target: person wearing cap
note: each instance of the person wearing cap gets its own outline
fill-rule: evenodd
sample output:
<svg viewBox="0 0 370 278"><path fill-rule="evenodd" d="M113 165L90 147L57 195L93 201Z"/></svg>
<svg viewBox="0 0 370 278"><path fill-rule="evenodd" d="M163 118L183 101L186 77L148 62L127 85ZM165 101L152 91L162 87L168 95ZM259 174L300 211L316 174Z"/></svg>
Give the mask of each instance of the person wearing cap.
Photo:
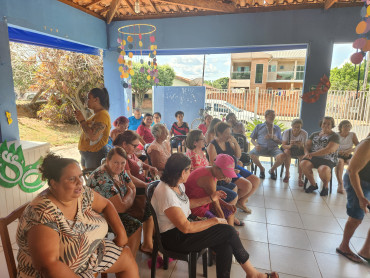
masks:
<svg viewBox="0 0 370 278"><path fill-rule="evenodd" d="M184 183L186 183L190 174L190 167L191 161L188 157L181 153L175 153L167 160L161 180L156 187L151 198L151 203L156 214L162 243L165 249L177 252L195 252L207 248L212 249L216 254L216 277L221 278L225 278L230 277L231 271L232 259L233 255L248 277L255 278L277 278L280 276L275 272L265 274L261 273L251 264L248 253L243 246L235 228L227 224L225 219L217 217L200 221L189 221L188 217L190 216L192 208L198 207L221 199L226 197L225 193L221 191L216 191L209 195L201 198L189 199L185 192L185 188ZM226 169L228 174L231 167Z"/></svg>
<svg viewBox="0 0 370 278"><path fill-rule="evenodd" d="M260 183L260 179L249 171L242 167L238 165L238 160L241 155L241 150L239 145L235 138L231 134L231 126L223 122L218 122L215 127L216 138L212 141L207 148L208 156L209 154L209 161L210 165L213 165L217 155L220 154L227 154L233 157L235 161L233 166L239 171L236 178L231 179L232 183L236 184L238 188L238 200L235 206L246 213L251 213L251 209L248 208L245 204L250 196L258 189ZM218 185L223 185L231 181L227 179L224 181L220 181Z"/></svg>
<svg viewBox="0 0 370 278"><path fill-rule="evenodd" d="M230 156L225 154L221 154L217 156L213 166L202 167L192 171L185 185L187 196L192 199L210 196L219 189L217 186L217 180L223 180L226 178L235 178L237 176L234 170L234 159ZM234 226L234 216L236 209L235 205L237 200L237 193L234 191L225 187L221 190L226 193L227 195L224 200L220 199L198 207L192 208L191 213L196 216L210 218L216 217L225 218L230 225Z"/></svg>

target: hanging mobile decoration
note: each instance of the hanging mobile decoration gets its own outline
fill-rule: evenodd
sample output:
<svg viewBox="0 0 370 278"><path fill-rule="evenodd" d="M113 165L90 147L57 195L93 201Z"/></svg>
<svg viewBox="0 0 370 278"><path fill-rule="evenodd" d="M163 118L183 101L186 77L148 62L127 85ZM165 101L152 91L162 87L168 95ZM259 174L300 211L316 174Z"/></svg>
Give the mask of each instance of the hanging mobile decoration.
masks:
<svg viewBox="0 0 370 278"><path fill-rule="evenodd" d="M155 36L156 28L154 25L146 24L131 24L133 25L128 25L118 28L119 36L117 40L119 44L118 51L120 54L118 60L120 76L122 79L122 86L125 88L131 88L131 82L132 78L135 74L134 69L134 60L142 65L140 69L140 73L145 73L144 63L146 63L146 60L142 53L148 53L148 59L147 64L149 65L149 69L147 69L147 80L152 81L156 84L159 84L158 73L158 68L156 56L157 45L155 43Z"/></svg>

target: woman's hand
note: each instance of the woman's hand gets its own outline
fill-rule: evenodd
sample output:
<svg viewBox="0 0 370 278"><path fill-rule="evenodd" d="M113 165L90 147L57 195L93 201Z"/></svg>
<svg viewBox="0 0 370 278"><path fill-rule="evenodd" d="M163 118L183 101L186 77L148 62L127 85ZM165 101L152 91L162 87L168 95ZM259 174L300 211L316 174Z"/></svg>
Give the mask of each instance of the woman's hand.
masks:
<svg viewBox="0 0 370 278"><path fill-rule="evenodd" d="M74 113L74 115L77 121L80 122L85 120L85 119L81 111L79 110L75 110Z"/></svg>
<svg viewBox="0 0 370 278"><path fill-rule="evenodd" d="M220 190L218 191L216 191L212 193L211 197L213 201L216 201L221 199L225 199L227 196L227 195L224 191Z"/></svg>
<svg viewBox="0 0 370 278"><path fill-rule="evenodd" d="M117 235L113 240L113 241L116 245L120 247L124 247L127 243L127 236L123 235Z"/></svg>
<svg viewBox="0 0 370 278"><path fill-rule="evenodd" d="M305 153L305 154L302 159L306 159L304 158L308 159L312 159L312 157L311 153Z"/></svg>
<svg viewBox="0 0 370 278"><path fill-rule="evenodd" d="M154 177L157 175L158 175L158 169L156 167L150 166L149 169L150 172L153 178Z"/></svg>
<svg viewBox="0 0 370 278"><path fill-rule="evenodd" d="M220 218L216 217L212 219L216 219L216 224L228 224L227 220L224 218Z"/></svg>
<svg viewBox="0 0 370 278"><path fill-rule="evenodd" d="M359 198L359 204L362 210L364 210L365 214L368 212L369 212L370 205L370 201L365 198L367 197L361 197L363 198Z"/></svg>

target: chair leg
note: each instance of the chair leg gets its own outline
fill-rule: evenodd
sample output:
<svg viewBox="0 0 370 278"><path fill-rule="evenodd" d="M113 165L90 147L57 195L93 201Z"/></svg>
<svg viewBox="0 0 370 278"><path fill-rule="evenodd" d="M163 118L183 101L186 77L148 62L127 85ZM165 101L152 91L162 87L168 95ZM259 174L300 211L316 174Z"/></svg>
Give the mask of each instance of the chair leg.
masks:
<svg viewBox="0 0 370 278"><path fill-rule="evenodd" d="M331 175L330 182L329 187L330 185L329 191L331 195L332 192L332 181L333 173L333 169L331 169Z"/></svg>
<svg viewBox="0 0 370 278"><path fill-rule="evenodd" d="M154 243L152 254L151 272L151 278L155 278L156 274L156 264L157 262L158 248L155 240Z"/></svg>
<svg viewBox="0 0 370 278"><path fill-rule="evenodd" d="M305 190L308 182L308 178L306 176L304 180L304 185L303 189Z"/></svg>
<svg viewBox="0 0 370 278"><path fill-rule="evenodd" d="M283 175L284 169L284 162L281 166L280 177L284 176Z"/></svg>
<svg viewBox="0 0 370 278"><path fill-rule="evenodd" d="M195 252L191 252L189 256L188 268L189 274L189 278L196 278L196 271L197 257L197 253Z"/></svg>
<svg viewBox="0 0 370 278"><path fill-rule="evenodd" d="M208 249L207 251L203 253L202 257L203 271L203 277L208 277L207 262L208 264L207 260L208 256L207 257Z"/></svg>
<svg viewBox="0 0 370 278"><path fill-rule="evenodd" d="M210 268L213 264L213 256L212 251L209 247L208 249L208 266L210 266Z"/></svg>
<svg viewBox="0 0 370 278"><path fill-rule="evenodd" d="M168 269L169 260L168 256L165 256L164 254L163 259L163 269L166 270Z"/></svg>

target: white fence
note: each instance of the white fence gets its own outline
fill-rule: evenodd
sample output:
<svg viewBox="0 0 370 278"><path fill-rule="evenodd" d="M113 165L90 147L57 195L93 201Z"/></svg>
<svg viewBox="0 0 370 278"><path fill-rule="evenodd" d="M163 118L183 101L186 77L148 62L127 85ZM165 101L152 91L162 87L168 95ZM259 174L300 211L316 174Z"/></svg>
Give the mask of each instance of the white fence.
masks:
<svg viewBox="0 0 370 278"><path fill-rule="evenodd" d="M301 100L302 90L262 90L257 88L256 90L248 90L242 89L229 91L225 90L211 89L207 88L206 93L206 104L211 110L208 112L214 116L224 116L231 112L235 113L240 121L247 122L255 118L263 119L265 110L270 109L275 110L277 120L282 121L288 128L292 119L300 117ZM365 92L341 91L328 91L325 115L332 116L335 120L337 126L340 121L345 119L350 120L353 126L353 130L358 136L360 140L366 137L370 130L370 101L367 100L369 93Z"/></svg>

